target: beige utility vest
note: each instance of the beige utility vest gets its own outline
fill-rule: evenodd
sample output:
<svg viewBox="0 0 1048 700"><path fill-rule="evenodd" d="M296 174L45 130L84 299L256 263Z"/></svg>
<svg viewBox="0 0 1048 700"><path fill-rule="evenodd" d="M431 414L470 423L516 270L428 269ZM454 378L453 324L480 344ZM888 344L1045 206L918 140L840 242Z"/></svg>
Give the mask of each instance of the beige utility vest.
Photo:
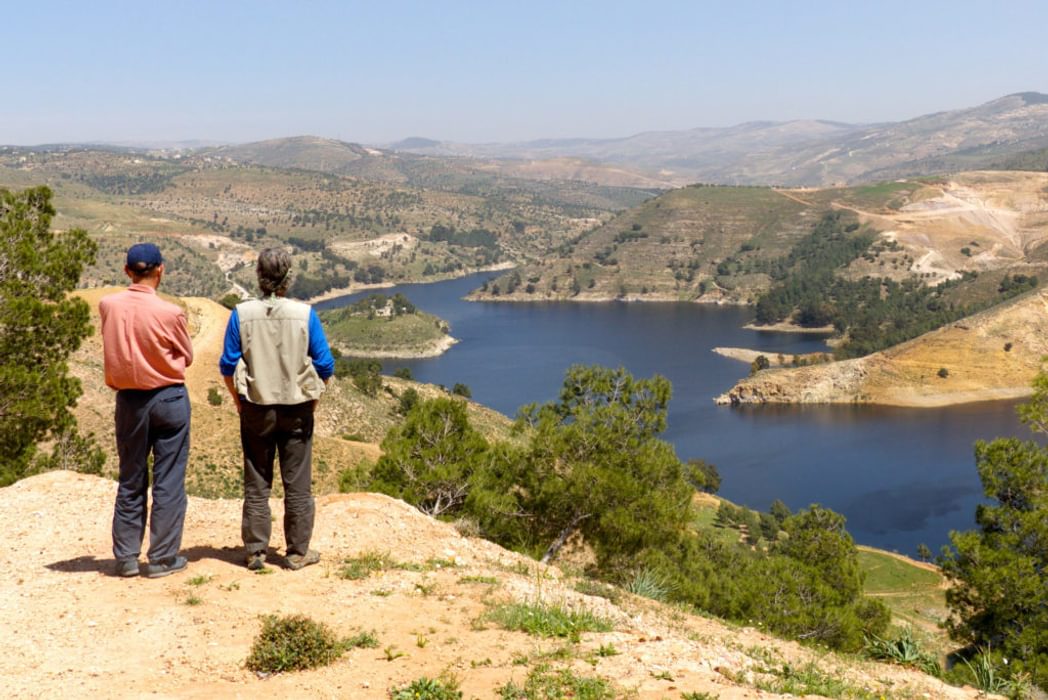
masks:
<svg viewBox="0 0 1048 700"><path fill-rule="evenodd" d="M310 307L306 304L281 297L271 296L252 300L236 305L239 318L242 357L238 362L234 375L234 380L238 393L252 403L266 405L282 404L293 405L319 399L325 387L314 367L308 352Z"/></svg>

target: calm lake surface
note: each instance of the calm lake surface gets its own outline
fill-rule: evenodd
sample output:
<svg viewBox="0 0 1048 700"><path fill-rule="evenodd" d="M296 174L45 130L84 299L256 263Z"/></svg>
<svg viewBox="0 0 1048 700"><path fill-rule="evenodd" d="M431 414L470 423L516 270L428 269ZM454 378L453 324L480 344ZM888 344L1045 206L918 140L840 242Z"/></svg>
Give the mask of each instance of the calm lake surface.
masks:
<svg viewBox="0 0 1048 700"><path fill-rule="evenodd" d="M752 316L751 310L690 304L475 303L461 298L493 275L483 273L452 281L379 290L384 294L404 293L420 308L447 320L458 343L442 357L425 360L385 360L385 372L409 366L417 380L449 386L461 381L470 387L475 400L514 417L522 404L556 399L566 368L575 363L625 367L637 378L661 374L674 384L665 438L674 444L680 459L701 458L716 465L722 477L721 496L763 511L778 497L794 510L817 502L844 514L856 542L913 555L921 542L938 552L950 530L974 527L974 511L982 496L971 448L975 440L1011 435L1031 437L1015 416L1015 402L990 402L940 409L917 409L850 406L759 406L735 408L715 405L712 400L749 371L747 365L712 353L716 346L748 347L773 354L824 350L821 340L808 336L742 330ZM317 304L318 309L338 307L363 295L357 294Z"/></svg>

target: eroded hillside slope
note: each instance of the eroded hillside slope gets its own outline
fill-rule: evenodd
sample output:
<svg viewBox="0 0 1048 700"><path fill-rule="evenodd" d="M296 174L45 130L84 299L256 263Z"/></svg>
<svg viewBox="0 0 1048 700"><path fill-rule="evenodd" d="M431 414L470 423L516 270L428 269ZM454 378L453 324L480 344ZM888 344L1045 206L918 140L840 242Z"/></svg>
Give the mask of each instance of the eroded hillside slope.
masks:
<svg viewBox="0 0 1048 700"><path fill-rule="evenodd" d="M1004 274L1038 274L1048 259L1048 179L1048 173L982 171L959 173L950 177L899 181L849 188L795 189L692 186L668 192L620 214L613 219L501 277L475 295L476 299L505 301L563 300L586 301L628 300L752 304L775 283L768 272L804 238L827 212L839 211L848 221L878 233L874 244L839 274L853 279L868 276L934 284L973 272L983 275L977 294L990 294Z"/></svg>
<svg viewBox="0 0 1048 700"><path fill-rule="evenodd" d="M0 687L6 697L148 697L228 698L241 697L386 698L391 688L448 671L459 677L465 697L495 698L499 687L514 679L520 685L531 670L544 664L608 681L621 693L640 699L678 697L685 692L704 692L723 699L795 697L756 689L785 665L813 668L877 697L975 698L976 691L950 687L917 672L817 651L625 595L619 605L574 591L575 578L480 540L461 537L452 526L432 520L402 502L369 493L320 497L313 545L324 554L321 563L294 573L279 567L274 553L268 575L251 574L242 566L239 548L240 501L190 499L182 550L190 562L188 571L158 580L112 578L109 530L115 483L100 478L53 471L0 490L0 528L7 544L0 553ZM342 637L373 630L380 647L353 649L332 665L318 670L259 677L243 666L264 614L305 614L334 628ZM503 630L483 618L485 612L501 602L552 603L589 610L610 620L612 631L583 633L576 643ZM366 552L385 552L391 565L364 578L341 577L343 559ZM280 502L272 503L277 523L283 514ZM284 544L277 532L272 543L279 551Z"/></svg>
<svg viewBox="0 0 1048 700"><path fill-rule="evenodd" d="M1031 383L1041 366L1041 358L1048 354L1048 291L1040 290L886 350L856 359L796 368L780 368L765 370L742 380L716 400L720 403L869 403L905 406L937 406L977 401L1022 397L1031 393Z"/></svg>

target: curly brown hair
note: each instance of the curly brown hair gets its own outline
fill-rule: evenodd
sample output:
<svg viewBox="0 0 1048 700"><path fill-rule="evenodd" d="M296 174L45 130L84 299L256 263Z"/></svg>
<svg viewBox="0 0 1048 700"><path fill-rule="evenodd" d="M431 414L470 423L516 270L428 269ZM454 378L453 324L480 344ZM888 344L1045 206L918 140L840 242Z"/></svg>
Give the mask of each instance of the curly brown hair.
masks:
<svg viewBox="0 0 1048 700"><path fill-rule="evenodd" d="M268 248L260 252L256 267L256 273L259 286L264 296L275 294L283 295L289 287L289 278L291 270L291 258L287 251L282 248Z"/></svg>

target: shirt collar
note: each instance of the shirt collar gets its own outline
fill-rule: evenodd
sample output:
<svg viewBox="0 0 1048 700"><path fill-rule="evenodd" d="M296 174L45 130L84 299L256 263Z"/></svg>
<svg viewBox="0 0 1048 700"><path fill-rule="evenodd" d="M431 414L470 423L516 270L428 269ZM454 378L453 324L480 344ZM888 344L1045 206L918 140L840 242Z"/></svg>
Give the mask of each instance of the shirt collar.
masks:
<svg viewBox="0 0 1048 700"><path fill-rule="evenodd" d="M157 290L151 286L146 284L138 283L131 283L128 288L129 291L149 293L155 295Z"/></svg>

